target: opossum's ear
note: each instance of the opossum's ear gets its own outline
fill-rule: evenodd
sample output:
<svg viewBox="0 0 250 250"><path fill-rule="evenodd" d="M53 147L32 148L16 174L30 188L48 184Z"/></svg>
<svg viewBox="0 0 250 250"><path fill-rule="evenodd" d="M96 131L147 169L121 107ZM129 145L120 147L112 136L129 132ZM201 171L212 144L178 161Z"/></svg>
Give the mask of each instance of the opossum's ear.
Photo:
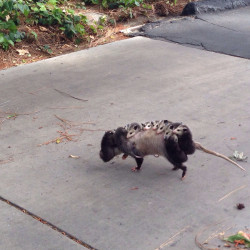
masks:
<svg viewBox="0 0 250 250"><path fill-rule="evenodd" d="M184 133L185 132L189 130L187 128L183 128Z"/></svg>
<svg viewBox="0 0 250 250"><path fill-rule="evenodd" d="M136 126L135 124L134 129L137 130L138 128L137 124Z"/></svg>
<svg viewBox="0 0 250 250"><path fill-rule="evenodd" d="M170 123L168 121L168 120L164 120L164 124Z"/></svg>
<svg viewBox="0 0 250 250"><path fill-rule="evenodd" d="M141 123L142 127L145 127L145 124L143 123Z"/></svg>

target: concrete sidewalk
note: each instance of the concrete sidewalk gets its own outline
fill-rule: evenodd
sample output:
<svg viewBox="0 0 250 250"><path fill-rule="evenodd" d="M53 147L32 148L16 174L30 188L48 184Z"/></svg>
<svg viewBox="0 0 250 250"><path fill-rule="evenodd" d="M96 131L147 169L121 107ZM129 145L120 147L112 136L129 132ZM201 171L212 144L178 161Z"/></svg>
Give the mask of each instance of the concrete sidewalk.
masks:
<svg viewBox="0 0 250 250"><path fill-rule="evenodd" d="M195 236L205 227L213 225L200 236L209 238L208 232L213 233L218 222L224 221L220 230L226 230L227 225L232 225L230 233L235 233L236 228L244 229L250 226L249 163L241 163L248 170L244 172L224 160L199 152L189 157L187 177L184 181L180 180L181 172L171 171L172 165L163 158L147 157L140 172L136 173L129 171L134 164L132 159L123 160L119 157L106 164L99 159L100 141L105 130L114 128L135 121L143 122L153 119L166 119L187 123L193 132L194 139L209 148L229 156L235 150L242 151L249 156L250 106L250 61L242 59L190 48L171 43L138 37L74 53L27 65L0 71L0 109L1 113L0 134L1 141L0 196L17 204L64 230L97 249L136 249L140 250L165 249L199 249L195 244ZM5 203L0 202L2 212L0 230L4 232L5 237L0 246L3 249L45 249L74 249L85 248L74 242ZM237 203L244 203L246 208L240 211L235 208ZM220 201L223 197L238 188L243 188ZM25 226L25 231L20 234L20 223ZM81 156L79 159L69 158L69 155Z"/></svg>

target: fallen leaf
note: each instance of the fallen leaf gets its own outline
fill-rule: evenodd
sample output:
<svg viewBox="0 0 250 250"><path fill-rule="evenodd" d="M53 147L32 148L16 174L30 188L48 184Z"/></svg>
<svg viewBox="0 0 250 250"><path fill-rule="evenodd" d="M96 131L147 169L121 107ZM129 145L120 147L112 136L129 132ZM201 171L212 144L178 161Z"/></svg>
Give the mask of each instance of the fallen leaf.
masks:
<svg viewBox="0 0 250 250"><path fill-rule="evenodd" d="M20 56L21 55L30 54L28 50L22 49L16 49L16 50Z"/></svg>
<svg viewBox="0 0 250 250"><path fill-rule="evenodd" d="M56 142L58 144L62 141L59 139L57 139Z"/></svg>
<svg viewBox="0 0 250 250"><path fill-rule="evenodd" d="M39 29L43 32L49 31L48 30L48 29L42 26L39 26Z"/></svg>
<svg viewBox="0 0 250 250"><path fill-rule="evenodd" d="M140 188L136 187L134 187L129 190L138 190Z"/></svg>
<svg viewBox="0 0 250 250"><path fill-rule="evenodd" d="M69 155L69 158L79 159L80 157L81 156Z"/></svg>
<svg viewBox="0 0 250 250"><path fill-rule="evenodd" d="M230 140L236 140L238 138L234 137L231 137Z"/></svg>

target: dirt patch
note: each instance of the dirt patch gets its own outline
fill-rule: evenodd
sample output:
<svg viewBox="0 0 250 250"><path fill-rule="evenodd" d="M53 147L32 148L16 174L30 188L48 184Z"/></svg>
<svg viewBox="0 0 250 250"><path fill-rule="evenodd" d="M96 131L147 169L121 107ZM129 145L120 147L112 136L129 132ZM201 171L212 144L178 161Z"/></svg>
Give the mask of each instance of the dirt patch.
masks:
<svg viewBox="0 0 250 250"><path fill-rule="evenodd" d="M118 9L114 10L103 10L96 6L89 7L87 10L81 10L81 13L86 13L93 12L106 14L109 18L111 18L116 22L112 25L106 26L103 30L99 30L95 36L90 36L90 39L78 45L66 38L63 34L58 32L54 27L32 26L32 31L35 31L37 35L37 39L31 37L15 44L15 47L12 47L7 51L0 49L0 70L19 65L30 63L68 53L115 41L121 40L129 38L119 31L121 30L141 24L158 20L163 18L180 15L185 5L191 1L187 0L178 0L176 5L168 3L165 1L160 1L152 3L147 3L148 8L136 7L130 12L127 10ZM28 33L31 29L30 27L26 25L20 27L19 30ZM131 18L131 13L133 14L133 18Z"/></svg>

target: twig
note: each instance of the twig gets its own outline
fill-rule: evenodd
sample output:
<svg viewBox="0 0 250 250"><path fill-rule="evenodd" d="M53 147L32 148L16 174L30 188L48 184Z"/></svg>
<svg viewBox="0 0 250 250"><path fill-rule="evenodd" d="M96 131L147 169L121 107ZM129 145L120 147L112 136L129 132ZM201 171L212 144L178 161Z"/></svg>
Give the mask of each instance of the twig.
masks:
<svg viewBox="0 0 250 250"><path fill-rule="evenodd" d="M84 109L84 107L70 106L68 107L49 107L49 109Z"/></svg>
<svg viewBox="0 0 250 250"><path fill-rule="evenodd" d="M157 247L155 250L159 250L163 248L173 242L174 238L183 232L187 230L190 226L187 226L185 227L178 232L167 240L167 241L160 245L158 249Z"/></svg>
<svg viewBox="0 0 250 250"><path fill-rule="evenodd" d="M93 122L87 122L75 123L66 119L62 118L58 117L60 116L55 115L56 118L65 123L69 125L76 125L74 126L81 124L90 124L95 125L95 123Z"/></svg>
<svg viewBox="0 0 250 250"><path fill-rule="evenodd" d="M71 122L63 118L61 118L56 115L55 116L56 118L65 123L71 125Z"/></svg>
<svg viewBox="0 0 250 250"><path fill-rule="evenodd" d="M104 131L104 132L108 130L100 129L89 129L81 128L80 131L92 131L90 132L99 131Z"/></svg>
<svg viewBox="0 0 250 250"><path fill-rule="evenodd" d="M204 228L199 232L196 234L195 238L195 242L198 247L203 250L215 250L217 249L205 247L202 245L205 243L201 243L198 241L198 237L208 229L222 223L224 221L220 221L220 222L214 224L214 223L209 225Z"/></svg>
<svg viewBox="0 0 250 250"><path fill-rule="evenodd" d="M69 94L64 92L57 89L53 89L56 91L61 94L65 96L67 96L80 101L85 102L89 100L86 100L79 98L73 96Z"/></svg>
<svg viewBox="0 0 250 250"><path fill-rule="evenodd" d="M5 163L13 162L14 161L13 157L9 157L9 159L7 160L0 160L0 164L7 164Z"/></svg>
<svg viewBox="0 0 250 250"><path fill-rule="evenodd" d="M218 202L222 201L223 200L232 194L246 187L246 185L244 185L232 191L218 200Z"/></svg>

